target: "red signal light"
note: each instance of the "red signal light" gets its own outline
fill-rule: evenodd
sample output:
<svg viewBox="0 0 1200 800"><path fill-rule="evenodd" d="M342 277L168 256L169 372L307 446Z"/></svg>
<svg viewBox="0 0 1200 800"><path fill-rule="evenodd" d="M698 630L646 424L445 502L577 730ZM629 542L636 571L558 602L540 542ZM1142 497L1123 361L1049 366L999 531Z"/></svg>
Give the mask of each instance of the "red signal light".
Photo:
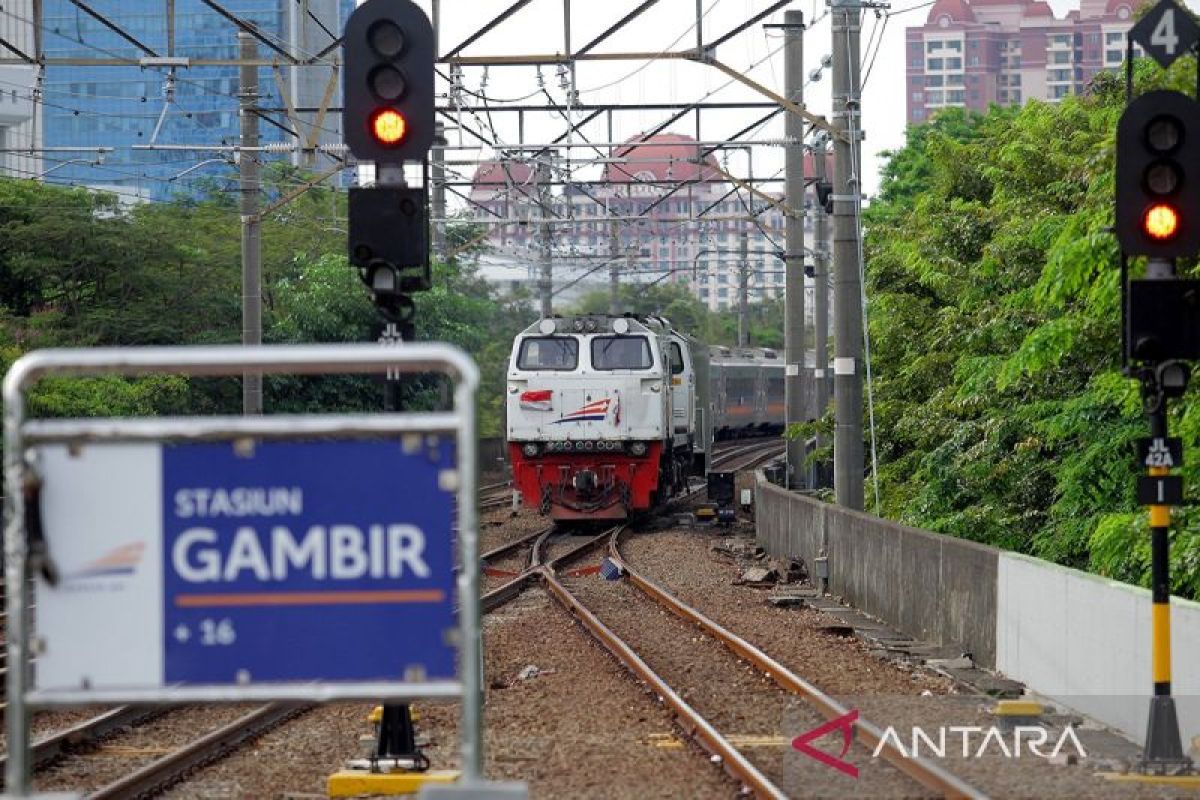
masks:
<svg viewBox="0 0 1200 800"><path fill-rule="evenodd" d="M370 130L377 143L387 146L396 146L403 141L407 133L407 122L404 116L396 110L389 108L377 110L372 116L370 122Z"/></svg>
<svg viewBox="0 0 1200 800"><path fill-rule="evenodd" d="M1153 240L1162 242L1171 239L1178 233L1180 225L1179 215L1175 208L1165 203L1159 203L1152 206L1144 215L1142 224L1144 232Z"/></svg>

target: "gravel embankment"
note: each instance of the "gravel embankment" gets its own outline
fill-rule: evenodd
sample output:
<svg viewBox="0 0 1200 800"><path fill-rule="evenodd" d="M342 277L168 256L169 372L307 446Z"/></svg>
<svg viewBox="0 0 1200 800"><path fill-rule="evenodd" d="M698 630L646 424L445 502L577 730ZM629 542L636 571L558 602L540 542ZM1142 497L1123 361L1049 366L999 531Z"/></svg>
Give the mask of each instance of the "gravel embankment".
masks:
<svg viewBox="0 0 1200 800"><path fill-rule="evenodd" d="M986 712L988 697L954 694L951 685L940 677L875 657L861 639L833 636L820 628L840 621L812 609L778 608L766 602L770 590L734 585L740 567L710 548L729 536L704 529L675 529L627 538L621 549L631 566L691 606L773 656L776 660L883 728L893 726L906 749L911 750L914 726L919 726L937 742L942 728L946 728L945 757L936 759L940 765L994 797L1045 798L1110 797L1200 797L1200 792L1112 782L1096 775L1096 770L1112 771L1112 763L1088 758L1077 764L1055 764L1027 752L1022 759L1006 758L994 739L977 758L985 734L969 734L968 757L963 758L963 733L949 730L950 726L990 728L997 720ZM1062 735L1062 727L1051 727L1043 752L1052 751ZM1089 731L1085 726L1078 735L1085 751L1089 750ZM807 729L797 719L787 733L792 737ZM872 796L860 783L854 785L854 794ZM1014 739L1010 733L1006 741L1011 752ZM1062 752L1075 752L1069 742ZM922 755L933 755L928 747Z"/></svg>

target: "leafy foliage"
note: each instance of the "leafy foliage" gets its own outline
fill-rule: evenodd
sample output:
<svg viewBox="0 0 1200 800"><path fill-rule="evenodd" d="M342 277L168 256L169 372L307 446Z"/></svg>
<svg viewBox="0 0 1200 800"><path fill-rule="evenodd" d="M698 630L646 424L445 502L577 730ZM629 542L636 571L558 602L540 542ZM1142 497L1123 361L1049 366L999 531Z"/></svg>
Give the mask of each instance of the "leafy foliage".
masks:
<svg viewBox="0 0 1200 800"><path fill-rule="evenodd" d="M5 368L24 352L39 347L227 343L241 341L240 223L235 205L223 194L123 209L112 195L51 186L25 180L0 180L0 366ZM374 341L381 328L368 294L345 259L345 195L319 186L298 196L262 224L264 339L269 342L329 342ZM503 375L510 337L528 322L528 312L502 300L463 263L435 264L435 289L417 297L419 338L456 342L480 362L485 381L480 394L480 430L485 436L499 433ZM60 379L41 382L30 396L30 410L42 416L75 416L221 412L234 414L242 408L240 382L233 379L186 380L169 376L130 380L114 377L92 380ZM265 381L266 405L271 411L296 412L379 409L383 390L378 382L363 376L275 377ZM272 165L265 179L268 203L308 178L288 165ZM413 380L404 387L409 405L440 402L438 386ZM452 226L451 235L465 251L478 232L467 224Z"/></svg>
<svg viewBox="0 0 1200 800"><path fill-rule="evenodd" d="M906 147L890 155L880 196L867 212L868 291L884 513L911 524L1028 553L1128 581L1149 583L1149 549L1145 518L1135 504L1133 441L1147 433L1136 382L1120 375L1118 250L1111 234L1115 127L1125 100L1112 76L1099 76L1088 95L1052 105L1033 101L1019 109L994 107L983 114L948 108L927 124L909 129ZM1178 514L1171 565L1175 591L1200 597L1200 517L1190 511ZM1195 59L1181 59L1168 74L1139 62L1135 77L1139 88L1189 88L1195 81ZM1192 454L1200 443L1200 411L1191 392L1173 407L1171 427ZM1195 466L1185 469L1185 481L1194 486L1200 472Z"/></svg>

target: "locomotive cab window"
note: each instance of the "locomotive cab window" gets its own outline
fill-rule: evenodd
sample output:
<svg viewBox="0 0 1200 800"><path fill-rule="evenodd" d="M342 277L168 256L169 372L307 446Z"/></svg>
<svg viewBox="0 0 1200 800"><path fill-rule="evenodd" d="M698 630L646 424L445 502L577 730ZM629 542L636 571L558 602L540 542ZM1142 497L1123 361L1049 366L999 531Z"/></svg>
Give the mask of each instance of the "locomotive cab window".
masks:
<svg viewBox="0 0 1200 800"><path fill-rule="evenodd" d="M517 365L520 370L550 370L567 371L574 370L578 363L578 340L572 337L531 337L523 340L518 354Z"/></svg>
<svg viewBox="0 0 1200 800"><path fill-rule="evenodd" d="M685 364L682 350L678 342L671 342L669 346L669 358L671 375L676 375L681 374L684 370Z"/></svg>
<svg viewBox="0 0 1200 800"><path fill-rule="evenodd" d="M591 346L592 367L597 370L646 370L654 366L648 339L643 336L599 336L592 339Z"/></svg>

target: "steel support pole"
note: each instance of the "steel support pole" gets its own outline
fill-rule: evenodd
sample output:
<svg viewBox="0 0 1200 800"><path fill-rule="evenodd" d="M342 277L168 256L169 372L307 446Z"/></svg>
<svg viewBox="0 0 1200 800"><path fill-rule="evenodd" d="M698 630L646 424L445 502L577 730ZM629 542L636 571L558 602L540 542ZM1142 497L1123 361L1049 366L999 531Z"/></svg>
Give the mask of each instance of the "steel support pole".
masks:
<svg viewBox="0 0 1200 800"><path fill-rule="evenodd" d="M1170 505L1152 503L1149 507L1151 550L1152 613L1151 618L1151 672L1153 684L1141 770L1153 774L1191 772L1192 763L1183 750L1177 713L1172 691L1169 555ZM1168 437L1167 396L1157 377L1143 376L1143 396L1152 438L1166 441ZM1177 278L1175 259L1149 258L1146 270L1146 279L1170 281ZM1150 477L1167 476L1171 470L1165 466L1152 466L1147 468Z"/></svg>
<svg viewBox="0 0 1200 800"><path fill-rule="evenodd" d="M254 151L243 151L238 154L241 199L242 317L242 344L249 346L262 344L261 298L261 238L259 212L261 169ZM259 97L258 66L247 66L240 67L240 90L239 94L241 141L241 148L257 148L259 144L258 117L254 110ZM243 376L243 413L248 415L261 414L263 410L262 375L256 372L245 372ZM257 58L257 43L248 33L238 32L239 57L245 61Z"/></svg>
<svg viewBox="0 0 1200 800"><path fill-rule="evenodd" d="M855 217L860 184L854 168L861 162L858 156L861 118L859 77L860 7L856 0L831 0L833 122L836 129L846 133L846 137L834 137L834 228L833 247L835 334L835 357L834 361L836 420L834 449L835 465L834 483L836 500L842 506L857 510L864 508L862 312L858 256L858 228Z"/></svg>
<svg viewBox="0 0 1200 800"><path fill-rule="evenodd" d="M438 259L444 259L446 255L446 232L445 223L439 221L445 219L446 210L445 179L445 146L446 142L443 123L435 123L434 143L430 156L430 167L431 183L430 192L433 220L431 224L433 253Z"/></svg>
<svg viewBox="0 0 1200 800"><path fill-rule="evenodd" d="M812 374L817 419L824 415L830 400L830 379L828 349L829 315L829 219L822 205L814 205L813 257L814 293L814 335L815 367ZM827 152L828 136L823 132L817 131L812 148L815 178L819 182L827 182ZM814 471L816 487L826 487L828 483L828 463L817 464ZM820 430L817 435L817 448L823 448L828 445L828 435Z"/></svg>
<svg viewBox="0 0 1200 800"><path fill-rule="evenodd" d="M609 314L616 317L621 313L619 293L620 279L620 270L619 253L620 247L619 224L615 221L610 224L610 301Z"/></svg>
<svg viewBox="0 0 1200 800"><path fill-rule="evenodd" d="M745 347L749 346L749 306L748 289L749 275L748 252L748 231L743 229L740 234L739 241L738 314L738 347Z"/></svg>
<svg viewBox="0 0 1200 800"><path fill-rule="evenodd" d="M1149 510L1151 543L1152 597L1151 638L1153 695L1151 699L1142 764L1143 769L1152 772L1176 769L1185 764L1190 765L1183 752L1177 714L1172 692L1169 562L1169 534L1171 518L1170 507L1166 505L1150 505ZM1166 400L1160 396L1155 409L1150 415L1151 437L1167 439ZM1168 467L1149 467L1149 476L1163 476L1169 474Z"/></svg>
<svg viewBox="0 0 1200 800"><path fill-rule="evenodd" d="M785 134L791 142L785 149L785 206L793 212L785 216L785 302L784 325L785 360L785 423L789 426L807 421L808 416L805 404L805 340L804 196L805 192L803 120L794 114L786 114L785 119ZM803 14L795 9L785 12L784 48L785 96L793 103L803 106ZM804 488L805 438L798 437L786 440L786 487L792 489Z"/></svg>
<svg viewBox="0 0 1200 800"><path fill-rule="evenodd" d="M537 192L541 222L539 226L539 273L538 286L540 301L540 314L542 318L552 317L552 294L553 288L551 244L551 226L547 221L550 198L549 184L550 172L546 164L539 160L536 168Z"/></svg>

